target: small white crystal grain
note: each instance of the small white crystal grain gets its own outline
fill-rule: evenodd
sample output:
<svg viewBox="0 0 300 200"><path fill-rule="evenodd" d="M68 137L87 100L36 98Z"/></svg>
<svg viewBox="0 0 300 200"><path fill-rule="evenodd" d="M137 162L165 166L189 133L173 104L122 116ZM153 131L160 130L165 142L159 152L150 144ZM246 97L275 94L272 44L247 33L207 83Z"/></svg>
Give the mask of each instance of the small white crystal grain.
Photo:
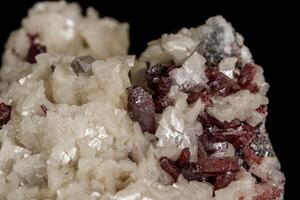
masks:
<svg viewBox="0 0 300 200"><path fill-rule="evenodd" d="M205 63L205 59L203 56L196 52L194 52L183 64L182 68L175 69L170 72L170 76L174 79L179 86L185 86L185 87L198 84L204 84L208 81L205 75L205 70L206 68Z"/></svg>

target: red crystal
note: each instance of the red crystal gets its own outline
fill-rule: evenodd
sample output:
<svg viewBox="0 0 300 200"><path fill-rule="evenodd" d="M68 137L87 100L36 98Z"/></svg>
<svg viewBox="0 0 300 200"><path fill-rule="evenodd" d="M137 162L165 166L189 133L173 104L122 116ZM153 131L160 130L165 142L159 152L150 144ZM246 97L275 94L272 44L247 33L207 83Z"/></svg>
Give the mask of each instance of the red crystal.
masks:
<svg viewBox="0 0 300 200"><path fill-rule="evenodd" d="M240 71L240 73L238 79L238 84L242 87L244 87L250 84L253 80L255 76L256 70L256 66L253 64L249 63L245 65Z"/></svg>
<svg viewBox="0 0 300 200"><path fill-rule="evenodd" d="M254 151L249 147L244 147L243 150L244 155L244 159L247 164L251 166L251 165L255 163L257 164L261 164L263 158L255 155Z"/></svg>
<svg viewBox="0 0 300 200"><path fill-rule="evenodd" d="M154 96L154 99L153 99L155 106L155 112L158 113L162 113L165 108L169 106L172 106L174 103L174 101L166 96L162 95L158 96Z"/></svg>
<svg viewBox="0 0 300 200"><path fill-rule="evenodd" d="M203 158L204 153L205 155L206 153L205 157L207 157L207 153L211 154L217 151L226 151L228 149L228 145L227 142L219 142L209 141L207 134L202 134L199 138L198 143L199 141L198 148L198 154L201 154ZM205 153L202 152L205 151ZM199 151L200 149L200 153Z"/></svg>
<svg viewBox="0 0 300 200"><path fill-rule="evenodd" d="M46 114L47 114L48 109L45 105L41 105L41 108L45 115Z"/></svg>
<svg viewBox="0 0 300 200"><path fill-rule="evenodd" d="M231 157L217 158L211 157L204 160L200 160L197 164L199 165L199 170L201 173L212 174L216 174L225 172L232 171L234 172L239 171L239 166L237 160L237 158Z"/></svg>
<svg viewBox="0 0 300 200"><path fill-rule="evenodd" d="M173 162L173 161L165 157L161 157L160 162L162 169L172 176L176 181L180 173L188 180L208 181L209 182L216 185L216 188L221 188L227 185L234 179L234 173L240 170L237 157L225 157L223 158L207 157L207 154L204 149L202 143L205 143L206 137L201 137L202 135L199 137L198 156L198 162L189 162L190 156L190 152L188 148L183 149L177 161Z"/></svg>
<svg viewBox="0 0 300 200"><path fill-rule="evenodd" d="M183 167L188 165L190 158L190 153L189 148L184 148L181 153L177 161L176 162L176 166Z"/></svg>
<svg viewBox="0 0 300 200"><path fill-rule="evenodd" d="M216 190L224 188L228 186L234 178L235 176L236 175L232 172L227 172L223 174L217 176L214 184L214 189Z"/></svg>
<svg viewBox="0 0 300 200"><path fill-rule="evenodd" d="M135 87L129 90L128 103L128 109L131 118L139 123L143 132L155 133L155 121L154 117L155 111L155 106L151 95L147 92L141 87Z"/></svg>
<svg viewBox="0 0 300 200"><path fill-rule="evenodd" d="M197 180L202 181L206 179L206 178L218 176L223 174L227 172L235 172L239 171L239 166L236 158L232 157L227 157L229 158L209 158L201 160L197 162L190 162L189 165L182 169L182 173L184 177L188 180Z"/></svg>
<svg viewBox="0 0 300 200"><path fill-rule="evenodd" d="M159 64L152 66L148 67L146 73L146 77L148 84L149 88L155 91L156 91L160 82L162 77L169 77L169 72L175 68L176 68L176 65L173 63L169 63L171 64Z"/></svg>
<svg viewBox="0 0 300 200"><path fill-rule="evenodd" d="M207 152L205 151L205 147L204 147L207 142L207 138L206 135L202 134L204 135L199 136L198 142L198 146L197 153L198 160L206 159L207 157Z"/></svg>
<svg viewBox="0 0 300 200"><path fill-rule="evenodd" d="M228 122L222 122L211 116L206 112L205 111L203 115L199 115L197 119L202 125L204 129L211 129L215 127L219 129L222 129L235 128L241 125L241 122L237 119L232 120L234 121Z"/></svg>
<svg viewBox="0 0 300 200"><path fill-rule="evenodd" d="M7 105L4 103L0 103L0 127L1 127L5 124L7 124L10 119L12 108L12 106L8 105Z"/></svg>
<svg viewBox="0 0 300 200"><path fill-rule="evenodd" d="M282 191L274 187L272 187L272 188L266 191L261 194L257 195L258 196L253 197L253 200L277 200L280 196L282 192Z"/></svg>
<svg viewBox="0 0 300 200"><path fill-rule="evenodd" d="M255 136L255 129L249 125L247 124L242 124L236 128L231 128L223 130L213 130L210 135L210 137L217 141L227 141L231 143L234 147L240 149L244 147L245 146L249 145L254 138Z"/></svg>
<svg viewBox="0 0 300 200"><path fill-rule="evenodd" d="M255 94L255 93L259 92L259 88L260 89L256 83L250 83L250 84L242 88L242 89L247 90L251 91L250 92Z"/></svg>
<svg viewBox="0 0 300 200"><path fill-rule="evenodd" d="M153 90L153 97L155 105L155 112L160 113L168 106L172 105L173 101L166 96L170 90L171 87L173 83L172 79L169 76L169 72L175 68L177 68L177 66L173 63L169 63L167 64L159 64L152 66L148 67L146 73L146 78L148 85L149 88Z"/></svg>
<svg viewBox="0 0 300 200"><path fill-rule="evenodd" d="M207 112L203 112L205 113L202 115L198 115L197 120L198 121L201 123L204 130L205 131L206 131L216 126L217 120L209 115Z"/></svg>
<svg viewBox="0 0 300 200"><path fill-rule="evenodd" d="M200 181L204 181L212 175L208 174L201 173L198 163L194 162L192 162L187 166L182 169L182 173L183 177L189 181L195 180Z"/></svg>
<svg viewBox="0 0 300 200"><path fill-rule="evenodd" d="M27 36L29 38L30 42L30 46L27 52L27 54L25 60L31 64L37 63L36 62L36 58L35 60L36 55L40 54L41 53L45 53L47 51L46 46L45 46L41 44L37 41L35 40L40 36L37 34L32 34L28 33Z"/></svg>
<svg viewBox="0 0 300 200"><path fill-rule="evenodd" d="M209 98L210 95L209 90L205 88L204 88L200 94L200 96L202 100L203 101L209 103L210 103L210 96Z"/></svg>
<svg viewBox="0 0 300 200"><path fill-rule="evenodd" d="M217 92L222 96L226 96L230 94L234 93L240 90L241 89L239 85L234 81L214 67L208 67L206 70L206 75L209 81L208 84L211 88L213 91Z"/></svg>
<svg viewBox="0 0 300 200"><path fill-rule="evenodd" d="M164 171L165 171L170 175L172 176L174 180L178 180L177 179L181 172L180 171L174 164L173 161L172 161L166 157L161 157L160 160L160 165Z"/></svg>
<svg viewBox="0 0 300 200"><path fill-rule="evenodd" d="M188 94L187 101L190 104L195 102L200 98L201 98L203 102L209 103L210 101L210 97L209 90L206 88L200 85L195 85L187 89L185 89L182 91Z"/></svg>
<svg viewBox="0 0 300 200"><path fill-rule="evenodd" d="M260 107L256 109L256 111L262 114L267 114L268 110L268 109L267 105L261 105Z"/></svg>
<svg viewBox="0 0 300 200"><path fill-rule="evenodd" d="M255 136L255 128L254 128L247 124L236 119L231 122L221 122L214 118L208 115L210 114L206 113L206 111L203 115L199 116L198 116L197 120L202 124L204 131L204 133L208 135L208 137L211 141L220 142L229 142L236 148L240 149L247 145L251 143Z"/></svg>
<svg viewBox="0 0 300 200"><path fill-rule="evenodd" d="M26 61L30 63L31 64L32 64L36 63L36 59L35 58L37 54L38 56L38 54L46 52L46 46L42 45L38 43L33 43L28 50L26 58Z"/></svg>
<svg viewBox="0 0 300 200"><path fill-rule="evenodd" d="M160 81L158 82L157 89L154 91L161 95L167 95L167 94L169 91L171 87L173 82L171 78L167 77L161 77Z"/></svg>
<svg viewBox="0 0 300 200"><path fill-rule="evenodd" d="M222 152L226 151L228 148L228 143L226 142L210 142L205 146L205 150L209 153L213 153L217 151Z"/></svg>
<svg viewBox="0 0 300 200"><path fill-rule="evenodd" d="M238 80L238 82L239 86L243 89L249 90L252 93L257 93L259 90L259 88L256 83L252 83L252 82L254 79L257 69L256 65L251 63L247 63L240 71L240 74L237 76Z"/></svg>
<svg viewBox="0 0 300 200"><path fill-rule="evenodd" d="M30 45L31 44L27 52L27 54L25 60L31 64L36 63L36 59L35 58L38 54L46 52L46 46L42 45L35 40L39 37L38 34L27 34L28 37L30 41Z"/></svg>

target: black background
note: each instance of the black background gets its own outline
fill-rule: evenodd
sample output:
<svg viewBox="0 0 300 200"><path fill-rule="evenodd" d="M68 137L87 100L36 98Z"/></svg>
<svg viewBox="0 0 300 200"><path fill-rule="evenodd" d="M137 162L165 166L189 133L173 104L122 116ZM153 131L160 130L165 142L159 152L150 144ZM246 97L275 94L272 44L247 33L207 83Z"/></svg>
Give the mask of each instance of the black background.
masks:
<svg viewBox="0 0 300 200"><path fill-rule="evenodd" d="M263 1L254 2L254 1L221 2L213 1L189 1L185 0L179 1L119 1L83 0L78 2L85 8L88 5L94 6L99 11L101 16L110 16L120 21L127 22L130 24L130 31L131 43L130 54L134 54L138 55L145 49L147 42L160 37L162 33L174 32L183 27L194 27L204 23L208 17L221 14L232 23L236 30L244 36L246 45L249 47L257 64L262 65L265 70L265 75L267 80L271 86L268 96L270 99L267 127L276 152L281 162L282 168L287 178L286 184L285 199L297 199L293 195L293 189L296 184L294 181L300 175L294 171L298 166L300 144L297 144L300 122L297 123L298 103L297 97L299 81L297 69L299 64L296 64L298 59L297 55L299 50L296 50L296 42L298 42L296 31L300 23L296 21L296 13L293 8L298 8L287 1L275 3L274 1L263 4ZM28 0L15 1L11 0L8 2L1 1L0 23L1 27L0 35L1 53L3 50L3 46L10 32L19 27L21 19L25 16L29 7L36 1Z"/></svg>

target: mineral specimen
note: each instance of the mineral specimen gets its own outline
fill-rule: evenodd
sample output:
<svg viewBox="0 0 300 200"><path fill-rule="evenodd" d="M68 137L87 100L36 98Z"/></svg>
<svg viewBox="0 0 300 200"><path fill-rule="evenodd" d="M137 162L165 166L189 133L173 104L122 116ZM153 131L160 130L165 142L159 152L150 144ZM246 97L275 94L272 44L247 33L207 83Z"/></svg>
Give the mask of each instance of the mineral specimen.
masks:
<svg viewBox="0 0 300 200"><path fill-rule="evenodd" d="M0 199L14 200L19 199L34 199L137 200L272 200L283 199L284 179L264 125L267 113L268 98L266 96L268 85L264 79L262 67L255 65L249 50L243 43L243 39L222 16L210 17L204 25L189 29L185 28L174 34L164 34L160 39L150 42L138 61L134 56L125 56L128 46L127 24L121 24L109 18L99 18L96 11L89 7L86 17L82 15L78 4L62 2L39 2L29 12L29 16L22 21L22 28L11 34L5 50L1 71L0 136Z"/></svg>

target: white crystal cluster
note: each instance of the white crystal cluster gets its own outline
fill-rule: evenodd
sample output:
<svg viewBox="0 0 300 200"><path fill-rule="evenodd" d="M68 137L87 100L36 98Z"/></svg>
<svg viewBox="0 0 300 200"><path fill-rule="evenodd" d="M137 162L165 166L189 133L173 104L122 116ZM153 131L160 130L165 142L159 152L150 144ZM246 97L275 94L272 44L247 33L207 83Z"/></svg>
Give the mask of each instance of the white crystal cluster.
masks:
<svg viewBox="0 0 300 200"><path fill-rule="evenodd" d="M2 80L15 80L23 76L26 71L30 71L31 66L27 63L23 63L30 45L29 35L37 35L37 40L47 48L47 52L51 54L82 55L91 55L97 58L106 58L111 56L126 55L129 45L129 36L128 31L129 27L127 23L120 23L112 18L106 17L100 18L98 12L91 7L87 9L86 16L81 15L82 11L80 7L77 3L67 3L63 1L57 2L41 2L34 5L29 11L27 17L23 19L21 28L11 33L7 43L3 58L3 64L0 76Z"/></svg>
<svg viewBox="0 0 300 200"><path fill-rule="evenodd" d="M108 192L115 192L124 185L131 172L135 171L137 167L136 163L132 162L128 157L135 142L134 136L142 133L133 133L134 124L128 117L126 109L127 88L131 85L127 74L134 63L134 57L114 58L92 62L92 76L77 76L72 70L70 64L73 58L60 56L52 57L47 54L39 54L37 58L37 63L31 74L19 81L11 84L7 91L2 92L1 101L8 103L13 107L12 116L9 123L1 129L1 140L2 144L0 154L1 185L0 195L9 199L14 199L18 193L26 195L31 192L34 198L58 197L56 199L65 199L67 193L76 188L80 188L78 194L81 199L86 199L84 195L90 196L94 191L102 195ZM41 110L41 105L45 105L48 110L46 114ZM51 73L51 65L55 65L55 70Z"/></svg>
<svg viewBox="0 0 300 200"><path fill-rule="evenodd" d="M205 25L189 29L184 28L175 34L164 34L161 39L151 42L138 61L132 56L125 56L129 44L127 23L121 24L110 18L100 18L94 9L88 8L86 16L82 16L79 4L60 1L37 3L22 22L22 27L10 35L3 57L3 65L0 72L0 102L12 106L11 118L0 131L0 199L15 200L40 199L77 200L215 200L251 199L256 195L258 190L255 185L255 178L248 172L241 170L234 181L225 188L213 192L213 186L205 182L193 181L188 182L183 176L179 177L176 183L172 183L172 177L160 168L159 159L162 155L176 160L182 149L189 146L192 155L191 160L197 159L197 137L203 133L202 126L195 118L204 112L205 103L200 98L189 106L186 101L188 95L179 90L198 84L206 85L208 81L205 75L206 63L210 58L204 55L199 44L206 45L208 35L217 30L216 36L221 42L216 47L217 52L230 55L233 51L232 42L237 42L239 59L233 56L222 58L220 62L220 70L232 79L236 62L247 63L252 61L250 52L243 44L243 38L233 30L232 26L220 16L210 18ZM170 77L175 81L168 96L174 100L174 105L167 107L162 114L156 114L157 128L155 135L142 132L139 124L130 119L127 110L128 87L133 86L128 76L130 70L140 76L145 70L145 61L154 64L172 61L183 67L171 70ZM230 121L237 118L256 125L265 119L265 115L255 116L254 110L263 104L267 104L268 100L264 95L268 87L264 80L262 69L258 67L258 72L254 80L265 91L255 94L244 90L225 97L216 97L212 99L214 106L207 111L220 121ZM272 167L279 164L276 159L264 159L262 165L255 166L250 169L252 173L279 184L282 179L280 172ZM24 61L30 44L27 34L38 34L38 40L47 47L47 52L36 56L37 63L31 64ZM72 67L72 61L82 55L92 55L95 59L90 66L89 73L78 74ZM234 153L233 145L229 144L228 152L223 154L231 157ZM143 84L144 77L132 77L138 84Z"/></svg>
<svg viewBox="0 0 300 200"><path fill-rule="evenodd" d="M196 158L197 152L197 136L202 135L202 127L201 123L196 121L197 116L203 113L205 104L200 99L192 105L188 106L187 101L186 103L187 94L183 93L178 93L175 98L175 105L166 108L163 113L159 122L159 125L155 134L158 139L157 147L161 152L161 156L165 156L176 159L179 155L182 149L189 147L191 152L192 157Z"/></svg>
<svg viewBox="0 0 300 200"><path fill-rule="evenodd" d="M181 68L175 69L170 72L170 75L172 78L179 86L188 87L191 85L201 84L205 84L207 81L207 79L205 75L205 71L206 67L205 64L205 59L202 55L197 52L194 52L183 64Z"/></svg>
<svg viewBox="0 0 300 200"><path fill-rule="evenodd" d="M233 48L231 45L233 42L237 42L241 47L239 53L241 56L241 62L247 63L252 61L252 57L247 47L243 45L243 40L242 36L235 32L230 23L227 22L224 18L220 16L216 16L208 19L205 24L197 27L188 29L186 28L181 29L178 33L174 34L163 34L161 38L157 40L152 41L148 43L148 48L143 52L141 56L141 60L150 62L151 64L164 63L171 60L175 61L176 64L183 64L186 59L193 54L196 48L197 49L201 43L204 44L209 40L208 36L215 31L216 35L215 38L221 41L215 50L221 51L225 53L230 54Z"/></svg>
<svg viewBox="0 0 300 200"><path fill-rule="evenodd" d="M241 91L225 97L213 97L212 101L214 105L213 107L209 107L207 110L210 114L220 121L223 122L225 121L230 122L235 119L240 119L238 120L244 121L251 117L252 111L253 111L259 107L260 105L264 105L268 104L268 98L259 94L253 94L251 93L247 90L241 90Z"/></svg>

